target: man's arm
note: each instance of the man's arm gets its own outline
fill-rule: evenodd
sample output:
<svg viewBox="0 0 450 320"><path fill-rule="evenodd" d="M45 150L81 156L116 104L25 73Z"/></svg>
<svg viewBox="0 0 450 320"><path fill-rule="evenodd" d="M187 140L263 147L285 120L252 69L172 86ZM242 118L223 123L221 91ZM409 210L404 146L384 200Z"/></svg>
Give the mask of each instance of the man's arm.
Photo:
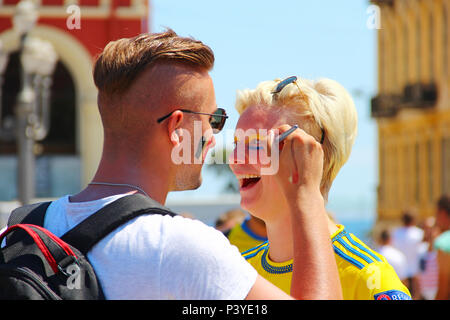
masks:
<svg viewBox="0 0 450 320"><path fill-rule="evenodd" d="M256 279L255 283L247 295L246 300L288 300L293 298L264 278L262 276L258 275Z"/></svg>

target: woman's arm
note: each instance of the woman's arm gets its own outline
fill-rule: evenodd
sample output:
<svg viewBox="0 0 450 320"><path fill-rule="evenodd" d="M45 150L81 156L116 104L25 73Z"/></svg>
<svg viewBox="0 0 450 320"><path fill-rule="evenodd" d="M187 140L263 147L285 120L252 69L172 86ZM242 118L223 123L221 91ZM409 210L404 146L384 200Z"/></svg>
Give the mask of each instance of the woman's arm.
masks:
<svg viewBox="0 0 450 320"><path fill-rule="evenodd" d="M284 144L279 156L279 169L276 175L284 191L290 206L291 212L294 252L293 275L291 287L291 295L297 299L342 299L342 292L337 267L331 242L325 205L320 189L323 167L323 151L321 146L316 140L301 129L297 129L284 140ZM286 125L279 128L280 132L287 131L291 127Z"/></svg>

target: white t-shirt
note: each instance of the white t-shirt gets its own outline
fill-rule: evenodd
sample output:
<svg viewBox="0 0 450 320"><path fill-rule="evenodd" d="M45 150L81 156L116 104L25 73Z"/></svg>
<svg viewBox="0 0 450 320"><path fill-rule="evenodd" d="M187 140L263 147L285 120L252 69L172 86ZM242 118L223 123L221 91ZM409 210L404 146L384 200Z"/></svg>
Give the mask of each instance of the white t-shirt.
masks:
<svg viewBox="0 0 450 320"><path fill-rule="evenodd" d="M231 245L223 234L199 221L185 218L180 216L173 217L156 214L140 216L121 226L104 238L88 252L87 256L97 275L107 299L202 299L211 300L234 299L244 299L255 282L257 273L240 254L237 248ZM53 202L49 207L45 216L44 227L59 237L99 209L125 195L117 195L98 200L78 203L69 202L69 197L65 196Z"/></svg>
<svg viewBox="0 0 450 320"><path fill-rule="evenodd" d="M401 227L395 230L392 237L393 242L393 246L402 252L406 256L407 264L406 277L412 277L419 273L420 247L423 240L423 230L419 228L414 226L408 227Z"/></svg>
<svg viewBox="0 0 450 320"><path fill-rule="evenodd" d="M378 248L378 252L383 256L385 257L389 264L393 267L397 274L401 281L402 280L407 278L407 265L406 258L404 254L394 247L390 245L385 245Z"/></svg>

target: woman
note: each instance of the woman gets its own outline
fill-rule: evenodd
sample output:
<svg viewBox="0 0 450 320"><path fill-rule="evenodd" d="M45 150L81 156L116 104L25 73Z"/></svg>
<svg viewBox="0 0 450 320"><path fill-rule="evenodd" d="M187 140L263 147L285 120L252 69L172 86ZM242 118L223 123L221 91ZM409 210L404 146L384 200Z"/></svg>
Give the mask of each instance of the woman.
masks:
<svg viewBox="0 0 450 320"><path fill-rule="evenodd" d="M320 193L326 203L332 183L340 169L348 159L357 133L357 114L351 97L341 85L331 79L323 79L316 82L293 77L283 80L266 81L261 83L253 90L244 90L237 93L236 109L241 114L235 131L244 132L258 130L259 134L244 139L236 137L237 146L242 143L246 146L245 160L236 150L230 158L230 166L240 183L241 206L255 216L263 220L266 225L268 241L261 245L243 253L247 260L267 279L288 293L292 276L292 258L303 248L294 248L291 230L295 230L290 213L289 200L274 175L261 173L267 165L262 152L254 162L249 159L252 149L263 150L271 134L264 136L262 129L271 130L279 128L281 124L297 125L321 144L323 151L323 172L320 184ZM410 299L409 291L398 278L394 270L381 255L372 250L356 237L345 230L344 226L335 224L328 218L328 228L330 233L342 287L344 299ZM289 181L302 184L294 167L290 168L293 173ZM279 170L288 170L281 166Z"/></svg>

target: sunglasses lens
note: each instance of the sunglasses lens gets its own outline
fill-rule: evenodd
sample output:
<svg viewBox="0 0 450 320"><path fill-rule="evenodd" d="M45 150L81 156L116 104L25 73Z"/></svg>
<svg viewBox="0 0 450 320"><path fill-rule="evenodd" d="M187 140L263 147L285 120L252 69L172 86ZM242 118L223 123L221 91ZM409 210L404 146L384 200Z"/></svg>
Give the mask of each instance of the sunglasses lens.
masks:
<svg viewBox="0 0 450 320"><path fill-rule="evenodd" d="M222 129L225 123L226 119L226 114L224 109L218 108L211 117L210 120L210 124L214 132L215 133L220 132Z"/></svg>

